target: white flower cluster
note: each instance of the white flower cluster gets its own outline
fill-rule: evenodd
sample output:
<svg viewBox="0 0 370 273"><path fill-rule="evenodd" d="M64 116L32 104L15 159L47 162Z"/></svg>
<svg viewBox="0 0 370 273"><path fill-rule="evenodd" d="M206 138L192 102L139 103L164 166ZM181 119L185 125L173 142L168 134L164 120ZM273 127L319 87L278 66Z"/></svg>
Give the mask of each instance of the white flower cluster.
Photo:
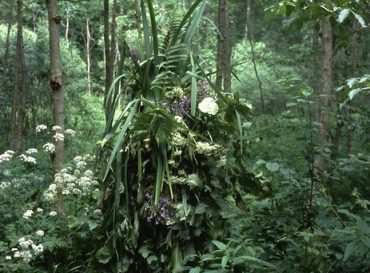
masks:
<svg viewBox="0 0 370 273"><path fill-rule="evenodd" d="M48 153L54 153L55 151L55 145L51 143L45 143L47 144L43 145L43 150Z"/></svg>
<svg viewBox="0 0 370 273"><path fill-rule="evenodd" d="M31 260L34 255L36 256L42 254L44 249L42 244L35 244L30 238L26 236L26 237L19 238L18 243L20 247L19 251L18 248L12 248L11 250L13 253L13 257L15 258L19 258L23 259L23 261L27 263L31 261ZM11 260L11 256L7 256L6 258L7 260ZM38 231L39 232L42 230Z"/></svg>
<svg viewBox="0 0 370 273"><path fill-rule="evenodd" d="M11 187L11 183L9 182L4 181L0 183L0 189L4 190Z"/></svg>
<svg viewBox="0 0 370 273"><path fill-rule="evenodd" d="M64 133L73 137L74 135L75 137L76 132L74 130L70 129L66 129Z"/></svg>
<svg viewBox="0 0 370 273"><path fill-rule="evenodd" d="M34 148L31 148L27 150L26 153L28 155L30 155L38 153L38 150Z"/></svg>
<svg viewBox="0 0 370 273"><path fill-rule="evenodd" d="M42 124L41 125L37 125L36 128L36 133L40 133L46 130L47 130L47 126Z"/></svg>
<svg viewBox="0 0 370 273"><path fill-rule="evenodd" d="M15 153L15 152L11 150L8 150L6 151L2 154L0 154L0 163L11 160L13 157Z"/></svg>
<svg viewBox="0 0 370 273"><path fill-rule="evenodd" d="M61 127L56 125L57 126L53 126L52 129L52 131L62 131L62 128Z"/></svg>
<svg viewBox="0 0 370 273"><path fill-rule="evenodd" d="M54 141L57 142L63 142L64 140L64 135L62 133L58 133L57 131L53 137Z"/></svg>
<svg viewBox="0 0 370 273"><path fill-rule="evenodd" d="M57 189L59 186L62 191L62 195L71 195L78 196L82 195L85 196L91 193L99 185L98 181L94 177L94 173L90 170L84 170L87 164L86 160L92 159L90 155L84 156L79 156L74 159L76 165L76 169L74 170L71 168L66 168L55 174L54 179L54 183L49 185L49 189L44 192L45 199L49 201L53 201L56 196L58 191Z"/></svg>
<svg viewBox="0 0 370 273"><path fill-rule="evenodd" d="M210 156L214 154L215 154L220 151L221 147L219 144L211 144L207 142L196 142L196 147L195 151L200 154L207 155L205 156Z"/></svg>
<svg viewBox="0 0 370 273"><path fill-rule="evenodd" d="M172 134L171 144L175 146L179 146L182 147L186 145L186 139L178 132Z"/></svg>
<svg viewBox="0 0 370 273"><path fill-rule="evenodd" d="M20 160L26 163L28 163L36 165L37 163L35 158L31 156L27 156L27 155L22 154L18 157L20 157Z"/></svg>
<svg viewBox="0 0 370 273"><path fill-rule="evenodd" d="M32 210L28 210L23 214L23 218L26 219L32 218L30 217L32 216L34 212Z"/></svg>

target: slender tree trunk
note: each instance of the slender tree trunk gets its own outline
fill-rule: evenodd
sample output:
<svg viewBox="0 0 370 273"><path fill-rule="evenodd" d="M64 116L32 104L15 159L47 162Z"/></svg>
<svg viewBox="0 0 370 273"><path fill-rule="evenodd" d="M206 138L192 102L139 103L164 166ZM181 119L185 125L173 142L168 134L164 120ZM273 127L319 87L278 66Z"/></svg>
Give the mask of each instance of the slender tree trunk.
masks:
<svg viewBox="0 0 370 273"><path fill-rule="evenodd" d="M24 133L25 108L26 94L26 84L27 78L26 80L25 57L24 49L23 32L23 0L17 0L17 19L18 23L17 36L17 62L19 62L17 65L18 69L17 73L19 73L19 98L17 127L17 137L15 151L19 152L22 146Z"/></svg>
<svg viewBox="0 0 370 273"><path fill-rule="evenodd" d="M87 71L87 88L89 93L91 93L91 61L90 50L90 46L91 36L89 26L89 20L87 17L86 22L86 53Z"/></svg>
<svg viewBox="0 0 370 273"><path fill-rule="evenodd" d="M217 42L217 61L216 84L217 88L221 89L223 86L224 92L231 92L231 49L229 35L229 22L228 13L227 0L219 0L218 5L218 20L217 18L219 32Z"/></svg>
<svg viewBox="0 0 370 273"><path fill-rule="evenodd" d="M332 71L333 47L333 38L332 27L330 22L329 15L323 19L322 25L323 39L323 52L322 65L323 69L322 74L322 94L318 96L317 111L317 119L320 125L318 132L318 139L320 147L325 147L328 143L330 135L330 110L333 98L332 91L333 72ZM315 165L315 177L320 180L321 175L325 170L325 163L324 158L319 153L316 157L314 167ZM333 185L329 185L329 192L332 193Z"/></svg>
<svg viewBox="0 0 370 273"><path fill-rule="evenodd" d="M16 65L14 73L14 81L13 98L11 114L11 125L9 139L10 144L10 148L18 153L21 149L23 141L24 128L25 110L26 83L25 60L24 53L23 30L23 0L17 0L17 31L16 54Z"/></svg>
<svg viewBox="0 0 370 273"><path fill-rule="evenodd" d="M109 0L104 0L104 44L105 66L105 90L104 94L105 114L106 119L107 121L110 110L108 106L109 105L109 101L107 101L108 97L108 93L112 82L113 80L113 68L111 64L111 52L110 31L110 26L109 21L110 13Z"/></svg>
<svg viewBox="0 0 370 273"><path fill-rule="evenodd" d="M64 94L62 77L61 58L60 53L59 34L59 30L61 18L58 14L57 5L57 0L46 0L48 13L49 32L50 52L51 77L50 84L52 91L53 108L54 120L54 125L58 126L62 129L56 131L58 133L64 133ZM59 171L62 169L64 161L64 140L55 140L55 154L53 158L53 163L54 171Z"/></svg>
<svg viewBox="0 0 370 273"><path fill-rule="evenodd" d="M246 30L246 34L251 50L251 58L253 65L255 76L257 81L260 94L261 105L262 113L266 114L266 110L264 94L262 83L261 79L260 79L257 67L256 54L255 54L253 38L254 37L253 32L254 32L255 16L255 1L253 0L247 0L247 11Z"/></svg>
<svg viewBox="0 0 370 273"><path fill-rule="evenodd" d="M249 34L250 32L251 38L253 41L254 39L254 29L256 17L256 4L255 0L247 0L247 13L246 20L247 30Z"/></svg>
<svg viewBox="0 0 370 273"><path fill-rule="evenodd" d="M12 0L11 3L9 13L7 31L5 45L4 62L3 61L4 67L4 76L6 76L8 72L8 66L9 54L10 38L11 30L13 22L13 12L15 0Z"/></svg>
<svg viewBox="0 0 370 273"><path fill-rule="evenodd" d="M65 36L66 44L67 42L67 47L69 47L69 28L70 22L69 18L70 20L69 15L69 3L67 2L66 20Z"/></svg>

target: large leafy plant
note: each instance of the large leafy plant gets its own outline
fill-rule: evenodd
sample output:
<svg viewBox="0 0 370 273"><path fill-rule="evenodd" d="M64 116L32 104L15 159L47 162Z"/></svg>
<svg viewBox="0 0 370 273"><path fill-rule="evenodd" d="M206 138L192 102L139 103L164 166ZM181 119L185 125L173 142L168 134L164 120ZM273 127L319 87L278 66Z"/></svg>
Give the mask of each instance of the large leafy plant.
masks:
<svg viewBox="0 0 370 273"><path fill-rule="evenodd" d="M216 239L224 233L219 200L228 194L238 195L239 179L250 180L251 176L245 170L241 159L243 138L241 118L249 113L251 106L239 99L237 94L225 94L214 88L206 73L191 50L191 40L201 19L207 1L195 1L183 18L166 27L164 33L160 33L157 26L152 1L141 2L143 29L143 41L138 41L135 48L126 43L124 47L126 53L120 68L122 74L116 78L106 99L105 110L109 115L105 131L105 136L101 143L100 158L105 161L102 167L104 191L101 201L105 219L101 231L104 236L100 248L96 250L95 257L101 268L112 269L116 272L178 272L196 268L196 255L208 251L212 239Z"/></svg>

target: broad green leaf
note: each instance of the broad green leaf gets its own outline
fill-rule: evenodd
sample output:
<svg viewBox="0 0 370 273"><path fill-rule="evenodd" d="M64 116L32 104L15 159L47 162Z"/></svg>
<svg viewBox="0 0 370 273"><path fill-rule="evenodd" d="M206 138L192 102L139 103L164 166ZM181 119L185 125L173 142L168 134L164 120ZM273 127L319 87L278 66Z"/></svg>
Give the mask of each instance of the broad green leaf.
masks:
<svg viewBox="0 0 370 273"><path fill-rule="evenodd" d="M199 267L194 267L196 268L192 268L189 272L190 273L200 273L201 272L201 268Z"/></svg>
<svg viewBox="0 0 370 273"><path fill-rule="evenodd" d="M221 267L224 269L226 267L229 260L229 257L227 256L223 256L221 263Z"/></svg>
<svg viewBox="0 0 370 273"><path fill-rule="evenodd" d="M224 250L222 251L226 250L227 246L223 243L219 241L215 240L212 241L212 243L220 250Z"/></svg>
<svg viewBox="0 0 370 273"><path fill-rule="evenodd" d="M345 261L353 254L358 247L358 244L357 246L356 241L353 241L349 243L346 247L343 259Z"/></svg>
<svg viewBox="0 0 370 273"><path fill-rule="evenodd" d="M262 265L267 267L269 268L276 269L278 268L274 265L270 263L259 259L254 257L245 255L246 256L241 256L237 257L234 259L234 263L235 265L242 264L246 262L250 262Z"/></svg>
<svg viewBox="0 0 370 273"><path fill-rule="evenodd" d="M105 246L98 250L98 253L97 251L96 256L99 262L103 264L107 264L111 259L111 255L112 256L108 247L106 246Z"/></svg>

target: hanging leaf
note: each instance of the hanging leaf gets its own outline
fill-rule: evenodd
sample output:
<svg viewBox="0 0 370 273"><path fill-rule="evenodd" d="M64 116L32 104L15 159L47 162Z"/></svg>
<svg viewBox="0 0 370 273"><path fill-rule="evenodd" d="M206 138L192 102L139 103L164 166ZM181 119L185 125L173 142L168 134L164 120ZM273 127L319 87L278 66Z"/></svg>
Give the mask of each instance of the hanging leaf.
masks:
<svg viewBox="0 0 370 273"><path fill-rule="evenodd" d="M348 16L350 12L350 10L348 9L343 9L339 14L338 19L337 19L339 23L342 23Z"/></svg>
<svg viewBox="0 0 370 273"><path fill-rule="evenodd" d="M359 14L355 13L353 13L355 17L361 26L361 27L366 28L367 26L364 20Z"/></svg>

